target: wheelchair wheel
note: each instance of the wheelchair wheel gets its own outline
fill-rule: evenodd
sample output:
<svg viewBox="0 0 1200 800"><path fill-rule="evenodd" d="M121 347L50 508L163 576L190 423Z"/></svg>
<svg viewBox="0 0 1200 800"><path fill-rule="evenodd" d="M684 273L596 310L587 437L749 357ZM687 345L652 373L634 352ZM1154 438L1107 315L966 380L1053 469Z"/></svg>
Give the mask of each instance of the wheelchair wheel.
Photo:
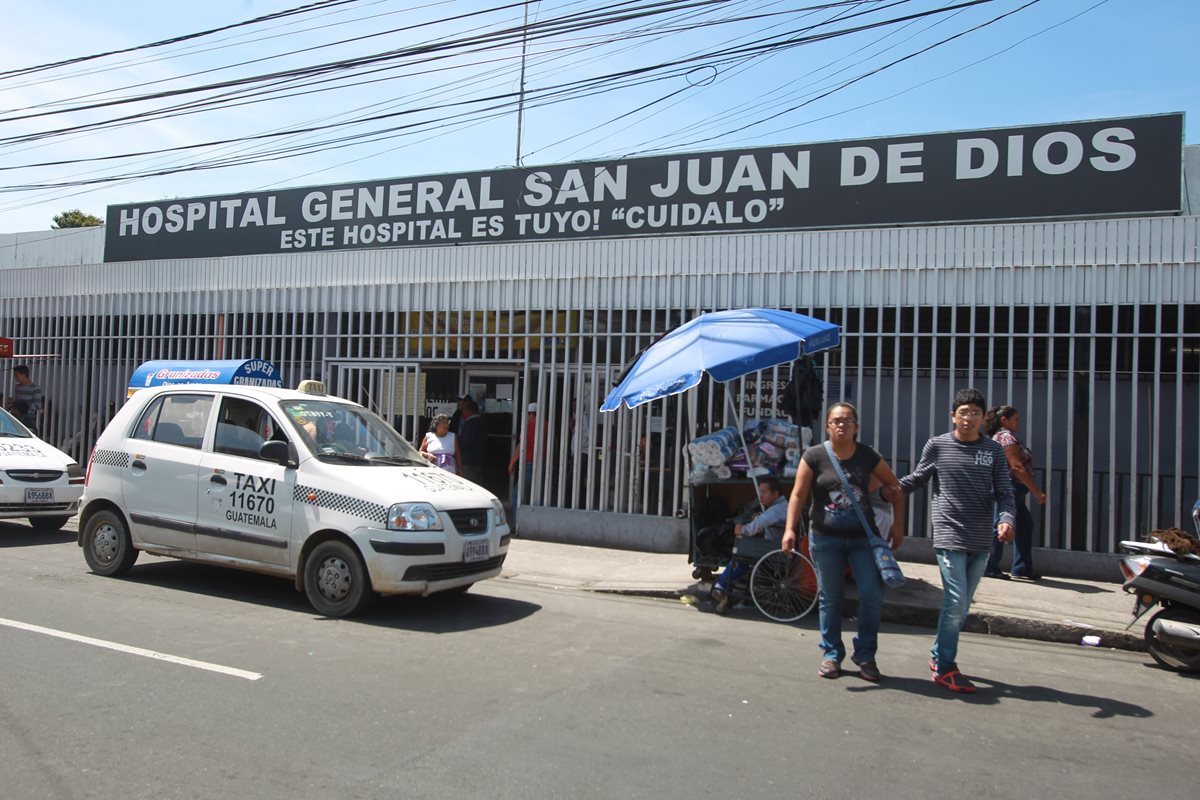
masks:
<svg viewBox="0 0 1200 800"><path fill-rule="evenodd" d="M801 618L811 611L817 600L817 584L814 566L808 558L793 549L789 555L781 549L763 555L755 564L750 577L750 593L752 601L765 616L778 622L790 622Z"/></svg>

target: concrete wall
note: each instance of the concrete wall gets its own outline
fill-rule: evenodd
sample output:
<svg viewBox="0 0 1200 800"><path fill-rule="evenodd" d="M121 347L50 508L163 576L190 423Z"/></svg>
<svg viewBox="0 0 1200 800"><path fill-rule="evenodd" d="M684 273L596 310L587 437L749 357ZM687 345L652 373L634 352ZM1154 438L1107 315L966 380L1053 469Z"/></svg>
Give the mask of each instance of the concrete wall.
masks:
<svg viewBox="0 0 1200 800"><path fill-rule="evenodd" d="M655 553L678 553L683 566L688 551L689 523L686 519L569 510L545 507L525 507L518 512L520 536L531 540ZM1116 583L1122 582L1118 555L1035 548L1034 556L1038 571L1045 577L1050 576ZM898 553L901 561L931 564L936 562L931 539L907 537ZM1002 565L1007 570L1011 562L1011 545L1006 550Z"/></svg>
<svg viewBox="0 0 1200 800"><path fill-rule="evenodd" d="M685 519L575 510L530 506L521 508L517 514L520 536L532 540L620 549L645 552L687 554L689 542L689 521Z"/></svg>

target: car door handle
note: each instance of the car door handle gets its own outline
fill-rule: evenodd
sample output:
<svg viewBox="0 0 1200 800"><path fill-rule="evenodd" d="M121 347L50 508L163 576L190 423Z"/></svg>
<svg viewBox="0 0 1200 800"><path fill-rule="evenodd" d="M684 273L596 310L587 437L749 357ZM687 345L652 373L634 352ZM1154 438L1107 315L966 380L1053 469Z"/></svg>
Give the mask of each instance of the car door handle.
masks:
<svg viewBox="0 0 1200 800"><path fill-rule="evenodd" d="M224 476L220 475L214 475L210 478L210 482L215 485L223 487L227 486L228 481Z"/></svg>
<svg viewBox="0 0 1200 800"><path fill-rule="evenodd" d="M138 469L146 469L146 464L143 460L139 459L134 459L131 463L131 467Z"/></svg>

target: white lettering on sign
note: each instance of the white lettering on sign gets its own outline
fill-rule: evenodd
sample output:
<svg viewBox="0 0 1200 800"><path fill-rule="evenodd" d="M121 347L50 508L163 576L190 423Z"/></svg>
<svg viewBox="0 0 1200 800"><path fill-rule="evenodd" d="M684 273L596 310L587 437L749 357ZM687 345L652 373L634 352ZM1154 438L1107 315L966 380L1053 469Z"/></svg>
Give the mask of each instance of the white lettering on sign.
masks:
<svg viewBox="0 0 1200 800"><path fill-rule="evenodd" d="M854 146L841 148L840 182L841 186L854 186L870 184L879 177L881 170L881 159L877 150L870 146ZM886 145L885 183L923 182L925 174L916 168L922 166L923 158L919 154L924 151L924 142L911 142L907 143L894 143Z"/></svg>
<svg viewBox="0 0 1200 800"><path fill-rule="evenodd" d="M450 182L448 191L444 180L429 180L353 188L334 189L330 191L314 190L305 195L301 203L301 214L306 222L317 222L396 217L462 211L488 210L502 208L505 201L492 197L492 178L487 175L475 178L458 178Z"/></svg>
<svg viewBox="0 0 1200 800"><path fill-rule="evenodd" d="M924 144L920 142L901 144L888 145L887 175L887 183L919 182L923 181L923 173L915 169L923 163L921 157L913 154L924 152Z"/></svg>
<svg viewBox="0 0 1200 800"><path fill-rule="evenodd" d="M783 198L772 198L768 200L754 199L741 204L734 201L698 203L661 204L649 206L633 206L614 210L612 216L614 221L623 221L627 228L634 230L646 228L652 229L682 226L738 224L744 222L758 223L764 220L769 212L782 210L784 206Z"/></svg>
<svg viewBox="0 0 1200 800"><path fill-rule="evenodd" d="M726 229L778 230L970 220L1178 212L1183 115L1170 115L750 149L637 158L323 186L110 207L104 259L113 261L213 257L259 253L518 240L523 237L564 239Z"/></svg>
<svg viewBox="0 0 1200 800"><path fill-rule="evenodd" d="M563 211L515 214L514 218L519 233L523 235L530 233L537 235L543 235L551 233L563 233L568 231L581 232L599 229L600 219L598 210L588 211L580 210L572 212Z"/></svg>
<svg viewBox="0 0 1200 800"><path fill-rule="evenodd" d="M661 181L650 186L650 191L655 197L666 198L674 196L685 188L695 194L712 194L722 188L724 169L724 159L718 156L710 158L707 165L701 163L701 159L688 159L685 166L680 160L669 160L666 165L666 174ZM810 166L810 154L806 151L797 151L793 162L786 153L775 152L770 155L770 189L777 192L787 186L799 189L809 188ZM738 158L731 170L729 179L723 185L724 193L733 193L743 190L762 191L767 188L767 181L763 178L758 160L754 155L747 154ZM705 171L708 176L706 180L702 175ZM681 182L681 165L684 169Z"/></svg>
<svg viewBox="0 0 1200 800"><path fill-rule="evenodd" d="M280 231L280 249L301 249L325 247L332 247L334 243L334 227L326 227L322 228L315 228L288 230Z"/></svg>
<svg viewBox="0 0 1200 800"><path fill-rule="evenodd" d="M627 165L619 165L614 168L606 166L594 168L591 176L586 178L579 168L567 169L557 181L548 171L534 171L527 174L524 182L525 192L521 198L524 204L536 207L554 204L601 202L608 199L623 200L627 197Z"/></svg>
<svg viewBox="0 0 1200 800"><path fill-rule="evenodd" d="M1044 174L1057 175L1071 172L1083 162L1083 145L1078 136L1068 132L1059 132L1045 135L1037 140L1033 148L1032 159L1035 167Z"/></svg>
<svg viewBox="0 0 1200 800"><path fill-rule="evenodd" d="M841 186L862 185L872 182L877 176L879 172L879 156L873 148L864 146L843 148L841 161L840 182Z"/></svg>
<svg viewBox="0 0 1200 800"><path fill-rule="evenodd" d="M1126 169L1133 165L1136 159L1136 150L1130 145L1125 143L1134 139L1134 133L1127 128L1121 127L1114 127L1100 130L1093 136L1092 147L1103 155L1090 157L1089 161L1092 167L1099 171L1106 172L1114 172ZM1114 156L1110 160L1107 156Z"/></svg>
<svg viewBox="0 0 1200 800"><path fill-rule="evenodd" d="M342 228L342 246L349 246L460 239L462 235L457 226L456 220L450 219L426 219L410 221L346 226Z"/></svg>
<svg viewBox="0 0 1200 800"><path fill-rule="evenodd" d="M1079 169L1085 162L1085 146L1079 136L1071 132L1060 131L1043 134L1030 147L1029 160L1037 171L1047 175L1064 175ZM1099 172L1116 172L1130 168L1136 162L1136 149L1128 143L1134 139L1134 133L1125 127L1104 128L1094 134L1090 141L1092 151L1099 154L1088 157L1086 163ZM957 139L955 174L956 179L967 180L990 177L1001 164L1000 147L997 142L985 137ZM1007 177L1019 177L1025 174L1025 135L1007 136L1004 164Z"/></svg>

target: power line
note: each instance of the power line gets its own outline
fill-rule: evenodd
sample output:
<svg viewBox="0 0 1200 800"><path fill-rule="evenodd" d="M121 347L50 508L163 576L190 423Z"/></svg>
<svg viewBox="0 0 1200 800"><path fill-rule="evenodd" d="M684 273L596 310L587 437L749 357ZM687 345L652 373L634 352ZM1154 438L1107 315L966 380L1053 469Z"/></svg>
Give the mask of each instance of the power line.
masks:
<svg viewBox="0 0 1200 800"><path fill-rule="evenodd" d="M0 71L0 79L46 71L68 65L90 61L120 54L161 47L207 36L224 31L309 12L317 9L354 3L360 0L318 0L313 3L239 22L228 25L127 48L115 50L22 68Z"/></svg>
<svg viewBox="0 0 1200 800"><path fill-rule="evenodd" d="M471 80L469 76L428 90L428 101L346 119L351 109L326 116L327 122L284 126L275 130L171 147L2 167L7 170L108 163L237 147L255 152L212 154L189 162L93 175L84 180L18 181L0 191L18 193L130 182L156 176L282 160L400 138L431 137L504 116L515 104L515 91L483 90L466 97L444 97L456 83ZM181 103L118 118L0 140L11 153L16 142L100 132L116 125L132 125L290 97L335 92L366 81L393 80L397 70L430 74L434 69L463 70L489 64L498 78L512 57L502 52L522 35L521 25L503 25L474 34L449 34L438 39L359 57L249 77L205 97L193 87L192 100L180 91ZM972 0L816 33L793 24L784 30L747 39L740 37L678 57L553 83L533 89L533 108L545 108L666 81L684 80L699 70L710 70L716 78L794 48L880 29L898 28L918 20L953 13L1000 0ZM694 19L693 29L774 18L829 9L839 21L909 4L912 0L825 3L768 12L778 4L709 2L615 3L596 9L551 17L535 34L556 52L597 59L616 46L629 47L632 40L673 35L684 22L653 24L669 14L715 12L726 16ZM980 24L822 89L812 88L807 99L782 110L766 109L753 120L673 147L681 148L738 134L829 96L882 71L984 27ZM702 91L709 81L672 88L610 118L606 124L633 117L685 93ZM755 13L733 14L725 10L748 4ZM1033 0L985 24L1010 16L1038 2ZM698 124L694 123L657 139L668 139ZM565 37L591 36L564 46ZM460 60L437 68L437 61ZM540 149L558 146L565 138ZM608 28L614 32L592 37ZM520 7L519 2L497 8Z"/></svg>

